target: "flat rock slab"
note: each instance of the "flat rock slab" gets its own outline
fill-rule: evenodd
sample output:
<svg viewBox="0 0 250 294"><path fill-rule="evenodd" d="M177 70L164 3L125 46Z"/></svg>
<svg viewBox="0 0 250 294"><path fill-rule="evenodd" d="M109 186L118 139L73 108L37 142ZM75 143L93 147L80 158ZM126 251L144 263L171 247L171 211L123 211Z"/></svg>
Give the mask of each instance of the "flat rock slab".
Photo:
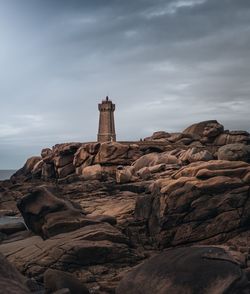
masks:
<svg viewBox="0 0 250 294"><path fill-rule="evenodd" d="M120 264L138 259L133 251L128 248L126 237L115 228L107 223L101 223L99 224L86 226L69 233L60 234L44 241L40 236L34 236L26 239L10 243L0 245L0 250L8 259L12 263L16 266L18 270L26 275L33 277L38 277L42 275L47 268L52 268L65 271L72 270L93 265L103 264L107 263Z"/></svg>

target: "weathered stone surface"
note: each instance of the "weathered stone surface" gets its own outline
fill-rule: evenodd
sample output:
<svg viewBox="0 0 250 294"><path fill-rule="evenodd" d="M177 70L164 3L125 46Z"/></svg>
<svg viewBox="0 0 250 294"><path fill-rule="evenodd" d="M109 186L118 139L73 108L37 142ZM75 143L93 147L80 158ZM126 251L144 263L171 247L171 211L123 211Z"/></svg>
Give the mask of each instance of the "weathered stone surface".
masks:
<svg viewBox="0 0 250 294"><path fill-rule="evenodd" d="M250 162L250 146L244 144L236 143L234 144L230 144L220 147L218 151L218 159L221 160L237 161L241 161Z"/></svg>
<svg viewBox="0 0 250 294"><path fill-rule="evenodd" d="M81 174L82 174L84 179L87 180L104 180L109 176L115 176L116 168L112 166L102 166L99 164L94 164L96 165L89 166L82 169Z"/></svg>
<svg viewBox="0 0 250 294"><path fill-rule="evenodd" d="M250 144L250 135L248 132L242 131L229 131L231 132L226 132L222 134L221 134L214 140L214 144L218 146L222 146L228 144L241 143L246 144Z"/></svg>
<svg viewBox="0 0 250 294"><path fill-rule="evenodd" d="M58 178L64 178L69 175L75 172L75 165L74 167L73 163L74 162L70 163L62 167L58 168L57 167L57 172L56 172L58 176Z"/></svg>
<svg viewBox="0 0 250 294"><path fill-rule="evenodd" d="M56 197L45 187L39 187L18 201L17 205L29 229L33 232L45 238L50 238L50 237L58 234L75 230L85 226L94 225L103 222L112 224L116 224L116 218L104 213L85 216L87 214L84 212L79 204L65 200L60 199Z"/></svg>
<svg viewBox="0 0 250 294"><path fill-rule="evenodd" d="M132 145L126 145L115 142L105 142L100 145L100 148L95 158L95 163L99 164L128 165L130 164L142 155L141 151L139 150L139 146L134 144Z"/></svg>
<svg viewBox="0 0 250 294"><path fill-rule="evenodd" d="M78 149L82 146L82 143L64 143L62 144L55 144L57 145L53 146L52 151L54 155L55 156L59 155L61 156L74 155Z"/></svg>
<svg viewBox="0 0 250 294"><path fill-rule="evenodd" d="M144 137L144 141L152 141L165 142L170 144L172 143L176 143L184 145L189 145L192 141L193 143L194 138L192 135L183 133L169 133L162 131L158 131L160 132L154 132L152 136L145 138ZM161 151L163 151L162 149ZM153 150L152 152L154 152Z"/></svg>
<svg viewBox="0 0 250 294"><path fill-rule="evenodd" d="M18 210L16 206L16 199L17 199L23 195L19 192L15 191L10 191L6 189L2 189L4 190L0 191L0 217L5 215L9 216L16 215L18 212Z"/></svg>
<svg viewBox="0 0 250 294"><path fill-rule="evenodd" d="M179 164L180 162L177 158L176 156L169 154L169 152L165 152L163 153L153 153L147 154L141 157L132 164L133 168L134 168L134 172L136 172L145 167L150 167L155 166L161 164Z"/></svg>
<svg viewBox="0 0 250 294"><path fill-rule="evenodd" d="M58 235L42 241L41 237L37 236L14 242L0 245L0 250L4 255L8 256L8 260L14 264L23 274L38 278L49 268L65 271L70 271L94 265L98 265L107 264L107 267L111 266L115 264L118 266L127 263L128 259L132 263L138 260L137 256L127 245L128 241L126 237L118 230L108 223L98 223L100 224L86 226L74 231Z"/></svg>
<svg viewBox="0 0 250 294"><path fill-rule="evenodd" d="M89 292L87 288L76 278L71 274L61 271L52 269L48 269L45 273L44 276L44 281L46 293L50 294L51 293L61 289L69 289L69 293L80 294L89 294Z"/></svg>
<svg viewBox="0 0 250 294"><path fill-rule="evenodd" d="M167 246L184 244L196 242L197 243L215 244L226 240L242 230L247 230L250 217L250 200L249 196L250 172L250 165L243 162L215 161L193 163L179 170L170 178L162 179L155 182L151 189L154 191L154 197L152 203L151 214L148 220L149 232L162 246Z"/></svg>
<svg viewBox="0 0 250 294"><path fill-rule="evenodd" d="M134 269L123 278L116 290L116 294L148 294L155 293L160 294L171 293L180 294L195 293L200 294L205 293L210 294L219 293L238 294L249 293L250 287L248 280L244 272L242 271L241 266L234 258L230 251L224 248L203 246L205 247L191 247L172 249L153 257Z"/></svg>
<svg viewBox="0 0 250 294"><path fill-rule="evenodd" d="M163 139L168 138L172 135L164 131L156 131L158 132L154 132L152 136L150 138L153 140Z"/></svg>
<svg viewBox="0 0 250 294"><path fill-rule="evenodd" d="M4 256L0 253L0 293L7 294L26 294L30 293L28 289L25 285L25 280L23 276L18 272L14 266L10 264Z"/></svg>
<svg viewBox="0 0 250 294"><path fill-rule="evenodd" d="M209 151L205 150L200 150L194 147L187 150L183 150L178 157L183 163L190 163L200 161L206 161L213 160L214 158L212 154Z"/></svg>
<svg viewBox="0 0 250 294"><path fill-rule="evenodd" d="M82 225L84 221L80 218L85 215L83 211L79 209L77 209L68 201L63 200L56 197L45 187L39 187L32 190L30 194L27 195L18 201L17 205L24 219L27 226L31 230L36 234L40 235L45 238L49 237L56 234L78 228ZM85 220L85 223L91 222L86 220Z"/></svg>
<svg viewBox="0 0 250 294"><path fill-rule="evenodd" d="M210 160L217 157L218 146L224 142L234 141L249 144L249 134L245 132L234 132L224 131L221 125L215 121L198 124L198 130L182 133L156 132L145 141L141 140L135 145L131 142L90 143L86 144L79 143L57 144L52 149L42 150L42 159L36 163L30 173L23 177L24 181L17 180L0 182L0 215L14 215L18 213L14 207L18 198L23 205L21 210L31 230L41 236L34 236L32 232L22 231L8 235L0 232L0 250L25 274L42 282L44 273L48 269L55 269L70 272L88 287L91 293L113 293L118 282L131 265L136 263L142 256L147 257L164 248L184 245L203 244L217 245L226 244L243 254L241 266L248 266L250 278L249 233L250 211L250 167L246 162L232 161ZM44 183L40 179L47 181L45 190L33 189ZM182 272L178 278L181 282L187 278ZM56 291L69 292L67 285L61 285L66 287ZM221 286L214 282L213 286L219 291ZM16 228L12 228L9 232L13 233ZM190 254L185 251L184 258ZM113 176L116 170L116 182ZM152 284L157 283L155 277ZM248 260L245 265L244 258Z"/></svg>
<svg viewBox="0 0 250 294"><path fill-rule="evenodd" d="M84 177L85 179L90 180L94 180L98 179L97 180L102 178L102 168L100 164L95 164L97 165L94 165L83 168L81 173Z"/></svg>
<svg viewBox="0 0 250 294"><path fill-rule="evenodd" d="M134 174L134 168L129 166L129 167L118 166L116 172L116 182L122 184L124 183L128 183L136 179L133 174Z"/></svg>
<svg viewBox="0 0 250 294"><path fill-rule="evenodd" d="M44 164L45 164L43 160L41 160L35 164L31 172L32 176L32 177L37 178L41 178L42 174L42 169Z"/></svg>
<svg viewBox="0 0 250 294"><path fill-rule="evenodd" d="M68 155L62 156L56 156L54 159L54 163L56 167L63 167L71 163L73 163L74 155L72 154Z"/></svg>
<svg viewBox="0 0 250 294"><path fill-rule="evenodd" d="M49 148L44 148L43 150L42 148L41 155L41 156L43 159L53 154L52 150Z"/></svg>
<svg viewBox="0 0 250 294"><path fill-rule="evenodd" d="M74 166L78 167L82 166L82 168L92 165L94 161L94 158L100 147L100 143L96 143L98 144L87 144L78 149L78 150L75 154L73 163L74 165Z"/></svg>
<svg viewBox="0 0 250 294"><path fill-rule="evenodd" d="M2 233L8 235L13 234L20 231L25 231L26 229L26 228L23 222L13 222L15 223L0 224L0 233Z"/></svg>
<svg viewBox="0 0 250 294"><path fill-rule="evenodd" d="M55 168L53 163L45 163L42 167L41 177L43 180L54 179L56 177L56 173Z"/></svg>
<svg viewBox="0 0 250 294"><path fill-rule="evenodd" d="M11 179L14 179L20 177L27 177L31 176L32 172L32 171L34 167L42 158L38 156L34 156L34 157L29 158L26 162L24 166L20 169L13 175L12 175Z"/></svg>
<svg viewBox="0 0 250 294"><path fill-rule="evenodd" d="M215 120L207 120L209 121L205 121L197 123L196 123L190 126L183 131L184 134L188 134L196 136L211 138L213 138L219 135L224 132L224 127Z"/></svg>

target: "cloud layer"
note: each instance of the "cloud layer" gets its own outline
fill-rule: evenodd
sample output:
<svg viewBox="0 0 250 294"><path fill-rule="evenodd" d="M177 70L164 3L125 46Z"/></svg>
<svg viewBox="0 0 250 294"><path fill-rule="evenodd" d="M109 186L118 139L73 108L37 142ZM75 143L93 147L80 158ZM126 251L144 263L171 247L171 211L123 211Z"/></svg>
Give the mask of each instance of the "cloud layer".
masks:
<svg viewBox="0 0 250 294"><path fill-rule="evenodd" d="M218 119L226 128L249 130L250 88L249 80L250 66L250 0L127 0L80 0L42 0L0 0L0 61L1 65L0 78L1 82L0 93L0 168L19 168L28 156L39 153L40 149L60 142L73 141L92 141L96 139L98 119L97 103L108 94L118 107L115 114L117 136L119 140L138 139L149 135L155 130L180 131L192 123L208 119Z"/></svg>

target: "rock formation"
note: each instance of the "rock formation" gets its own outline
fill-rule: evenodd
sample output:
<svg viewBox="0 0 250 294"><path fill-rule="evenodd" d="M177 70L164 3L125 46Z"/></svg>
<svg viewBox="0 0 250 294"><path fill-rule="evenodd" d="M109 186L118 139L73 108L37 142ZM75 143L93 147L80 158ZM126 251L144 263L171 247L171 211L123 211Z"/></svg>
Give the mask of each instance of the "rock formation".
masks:
<svg viewBox="0 0 250 294"><path fill-rule="evenodd" d="M42 149L41 155L28 159L23 168L16 172L9 181L0 182L0 216L5 218L18 217L15 222L0 224L0 250L25 278L17 286L25 293L39 291L66 293L87 292L97 294L118 293L205 293L249 293L250 271L250 232L249 228L250 216L250 170L249 153L250 135L245 131L228 131L216 120L194 124L178 134L160 131L138 142L111 142L75 143L58 144L51 148ZM11 294L12 284L5 283Z"/></svg>
<svg viewBox="0 0 250 294"><path fill-rule="evenodd" d="M144 294L159 293L157 294L174 293L182 294L191 293L203 293L212 294L217 293L240 294L249 293L249 284L245 273L241 267L245 268L245 263L241 264L228 249L216 247L205 247L187 247L169 250L151 258L133 270L123 278L118 287L116 293L121 294L131 293L132 294Z"/></svg>

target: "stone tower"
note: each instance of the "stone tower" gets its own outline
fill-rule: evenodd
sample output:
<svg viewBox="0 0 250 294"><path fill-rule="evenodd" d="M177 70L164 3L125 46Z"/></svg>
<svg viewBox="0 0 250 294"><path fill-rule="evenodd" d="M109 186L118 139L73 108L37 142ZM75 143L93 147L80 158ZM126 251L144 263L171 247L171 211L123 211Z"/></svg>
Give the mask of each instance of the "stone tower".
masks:
<svg viewBox="0 0 250 294"><path fill-rule="evenodd" d="M99 129L97 138L98 142L115 141L116 141L115 127L114 118L115 104L113 104L111 100L110 101L108 95L105 100L102 101L102 103L98 104L99 112L100 110L99 123Z"/></svg>

